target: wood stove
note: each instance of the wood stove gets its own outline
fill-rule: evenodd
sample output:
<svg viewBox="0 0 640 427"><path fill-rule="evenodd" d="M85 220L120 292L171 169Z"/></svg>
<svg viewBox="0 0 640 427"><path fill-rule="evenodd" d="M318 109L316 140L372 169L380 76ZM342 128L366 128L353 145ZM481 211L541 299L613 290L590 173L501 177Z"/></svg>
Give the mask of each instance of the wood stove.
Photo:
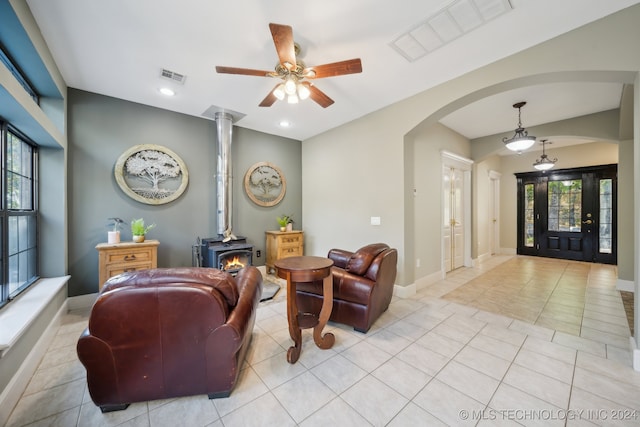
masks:
<svg viewBox="0 0 640 427"><path fill-rule="evenodd" d="M200 246L201 266L220 269L234 275L242 268L246 266L252 265L253 246L247 243L245 237L238 237L234 240L224 242L222 237L202 239Z"/></svg>

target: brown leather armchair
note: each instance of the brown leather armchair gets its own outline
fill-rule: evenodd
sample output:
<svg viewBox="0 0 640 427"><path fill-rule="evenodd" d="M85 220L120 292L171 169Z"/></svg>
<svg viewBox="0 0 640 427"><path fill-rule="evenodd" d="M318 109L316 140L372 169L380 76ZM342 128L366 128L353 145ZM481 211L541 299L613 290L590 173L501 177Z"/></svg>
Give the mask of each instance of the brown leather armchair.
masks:
<svg viewBox="0 0 640 427"><path fill-rule="evenodd" d="M242 269L235 278L223 271L209 268L159 268L126 273L113 277L106 282L91 311L88 327L82 334L77 344L77 355L87 371L87 383L92 400L104 412L125 409L130 403L189 395L208 394L209 398L228 397L234 387L251 338L262 287L262 276L258 269L250 266Z"/></svg>
<svg viewBox="0 0 640 427"><path fill-rule="evenodd" d="M365 246L354 252L338 249L329 250L328 257L335 262L332 268L333 282L333 307L330 320L352 326L358 332L367 332L375 321L388 307L392 297L397 268L397 251L382 242ZM297 283L296 301L300 312L319 313L323 302L322 282Z"/></svg>

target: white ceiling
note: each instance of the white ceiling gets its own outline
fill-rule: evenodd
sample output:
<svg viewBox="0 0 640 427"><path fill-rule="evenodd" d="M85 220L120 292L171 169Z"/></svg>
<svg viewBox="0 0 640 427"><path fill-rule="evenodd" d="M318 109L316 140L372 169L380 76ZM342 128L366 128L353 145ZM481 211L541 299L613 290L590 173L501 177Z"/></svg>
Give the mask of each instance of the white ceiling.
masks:
<svg viewBox="0 0 640 427"><path fill-rule="evenodd" d="M362 0L305 2L250 0L219 1L177 0L26 0L36 20L68 86L199 117L212 106L245 114L235 125L272 134L303 140L379 109L636 3L640 0L510 0L513 9L421 58L410 62L390 46L393 41L454 1L448 0ZM442 119L442 123L470 139L515 129L518 114L511 104L525 99L528 103L522 110L522 122L525 127L619 107L622 86L614 84L571 83L539 85L506 92L471 104ZM270 70L277 64L277 56L268 26L270 22L292 26L295 40L302 48L301 58L310 66L357 58L362 59L363 73L316 80L315 84L336 102L325 110L309 99L293 106L280 101L268 108L257 106L277 82L269 78L215 73L215 65ZM185 85L176 85L159 76L162 68L186 75ZM173 84L178 95L167 99L158 92L159 87ZM291 121L291 127L284 129L278 125L283 120Z"/></svg>

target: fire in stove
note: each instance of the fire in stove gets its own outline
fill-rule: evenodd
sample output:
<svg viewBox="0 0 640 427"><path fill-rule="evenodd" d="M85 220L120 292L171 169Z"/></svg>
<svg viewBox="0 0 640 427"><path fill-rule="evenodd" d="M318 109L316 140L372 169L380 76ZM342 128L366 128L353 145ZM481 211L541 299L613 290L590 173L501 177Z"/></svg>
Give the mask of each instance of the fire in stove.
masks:
<svg viewBox="0 0 640 427"><path fill-rule="evenodd" d="M224 242L222 238L212 238L202 239L199 249L198 261L200 266L220 269L234 275L241 269L246 266L252 265L253 246L246 243L246 238L242 237L229 241Z"/></svg>

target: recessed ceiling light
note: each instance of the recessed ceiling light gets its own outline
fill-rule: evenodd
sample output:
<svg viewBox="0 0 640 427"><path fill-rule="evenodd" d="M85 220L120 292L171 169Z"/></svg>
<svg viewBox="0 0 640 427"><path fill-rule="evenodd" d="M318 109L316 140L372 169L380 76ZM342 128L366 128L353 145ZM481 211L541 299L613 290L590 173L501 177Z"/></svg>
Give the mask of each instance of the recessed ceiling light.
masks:
<svg viewBox="0 0 640 427"><path fill-rule="evenodd" d="M166 96L173 96L175 95L175 91L172 90L172 89L165 87L163 87L159 89L160 93Z"/></svg>
<svg viewBox="0 0 640 427"><path fill-rule="evenodd" d="M278 124L282 127L287 128L285 127L290 127L291 125L291 123L290 122L286 120L283 120Z"/></svg>

